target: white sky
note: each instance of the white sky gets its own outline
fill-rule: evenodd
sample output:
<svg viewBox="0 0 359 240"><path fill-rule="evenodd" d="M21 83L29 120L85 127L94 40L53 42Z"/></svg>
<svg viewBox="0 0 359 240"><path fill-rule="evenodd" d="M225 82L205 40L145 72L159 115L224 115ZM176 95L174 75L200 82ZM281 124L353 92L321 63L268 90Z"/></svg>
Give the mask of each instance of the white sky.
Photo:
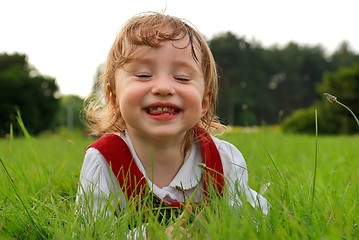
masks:
<svg viewBox="0 0 359 240"><path fill-rule="evenodd" d="M321 44L329 53L335 50L343 40L347 40L355 52L359 52L359 0L202 0L83 0L0 0L0 51L9 53L18 52L27 54L30 63L36 67L41 74L56 78L62 94L76 94L84 97L90 93L96 71L99 64L104 62L118 30L126 20L138 13L146 11L162 11L166 9L165 13L186 19L192 23L197 29L209 39L215 34L229 30L239 36L244 36L249 40L254 38L266 47L277 43L281 45L285 44L292 40L300 44L308 44L312 45Z"/></svg>

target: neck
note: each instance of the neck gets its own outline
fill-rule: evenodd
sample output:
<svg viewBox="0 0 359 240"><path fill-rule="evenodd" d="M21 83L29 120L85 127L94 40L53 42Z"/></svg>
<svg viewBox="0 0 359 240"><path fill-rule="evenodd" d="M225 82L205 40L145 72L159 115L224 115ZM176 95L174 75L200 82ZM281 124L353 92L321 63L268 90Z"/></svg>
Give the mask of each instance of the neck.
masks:
<svg viewBox="0 0 359 240"><path fill-rule="evenodd" d="M176 175L183 164L184 160L184 155L182 147L184 136L171 141L165 139L162 141L156 141L144 139L129 134L136 153L140 159L145 169L147 175L152 182L157 186L161 188L169 185Z"/></svg>

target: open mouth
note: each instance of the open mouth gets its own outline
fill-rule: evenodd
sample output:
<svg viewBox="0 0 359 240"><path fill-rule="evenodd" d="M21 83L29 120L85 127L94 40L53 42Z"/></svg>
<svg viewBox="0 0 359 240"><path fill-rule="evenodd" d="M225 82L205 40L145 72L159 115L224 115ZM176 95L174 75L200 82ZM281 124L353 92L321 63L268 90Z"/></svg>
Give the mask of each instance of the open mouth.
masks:
<svg viewBox="0 0 359 240"><path fill-rule="evenodd" d="M157 116L160 115L174 115L178 114L180 110L176 108L168 107L150 107L145 109L148 114Z"/></svg>

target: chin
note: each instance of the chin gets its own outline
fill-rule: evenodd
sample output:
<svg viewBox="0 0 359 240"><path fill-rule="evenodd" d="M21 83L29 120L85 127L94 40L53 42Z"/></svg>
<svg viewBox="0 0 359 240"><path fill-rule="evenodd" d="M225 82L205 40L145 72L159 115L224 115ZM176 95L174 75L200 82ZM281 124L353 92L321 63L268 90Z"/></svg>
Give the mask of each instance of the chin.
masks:
<svg viewBox="0 0 359 240"><path fill-rule="evenodd" d="M161 139L159 138L164 139L169 139L175 137L179 136L178 135L177 133L165 132L164 132L158 131L160 132L156 132L152 135L156 138Z"/></svg>
<svg viewBox="0 0 359 240"><path fill-rule="evenodd" d="M174 137L179 138L177 137L181 137L185 135L186 131L178 131L171 129L159 129L152 131L152 134L151 134L154 138L161 139L169 139Z"/></svg>

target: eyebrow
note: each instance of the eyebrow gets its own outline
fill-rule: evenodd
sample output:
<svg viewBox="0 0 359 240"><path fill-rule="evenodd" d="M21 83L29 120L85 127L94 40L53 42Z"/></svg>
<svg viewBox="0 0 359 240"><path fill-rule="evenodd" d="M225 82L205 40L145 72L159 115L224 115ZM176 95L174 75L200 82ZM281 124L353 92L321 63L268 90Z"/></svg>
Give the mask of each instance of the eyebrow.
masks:
<svg viewBox="0 0 359 240"><path fill-rule="evenodd" d="M177 68L185 68L190 70L199 74L202 74L201 69L199 64L195 62L194 63L196 66L185 61L177 60L176 62L176 60L172 62L176 67ZM139 58L132 61L129 63L128 64L129 66L142 65L153 65L154 63L154 61L152 59L148 58Z"/></svg>
<svg viewBox="0 0 359 240"><path fill-rule="evenodd" d="M127 70L128 71L130 70L127 68L130 68L142 65L151 65L152 63L153 62L149 59L135 59L131 61L124 65L123 68Z"/></svg>
<svg viewBox="0 0 359 240"><path fill-rule="evenodd" d="M174 64L179 67L182 67L201 75L202 73L200 65L195 62L195 67L194 65L184 61L175 61Z"/></svg>

